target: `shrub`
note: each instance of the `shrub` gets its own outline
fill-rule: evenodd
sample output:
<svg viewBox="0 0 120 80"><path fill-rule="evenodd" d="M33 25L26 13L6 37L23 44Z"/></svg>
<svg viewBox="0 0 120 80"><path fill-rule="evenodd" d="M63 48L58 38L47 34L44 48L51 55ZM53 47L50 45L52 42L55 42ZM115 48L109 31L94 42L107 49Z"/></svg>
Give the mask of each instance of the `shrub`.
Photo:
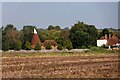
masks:
<svg viewBox="0 0 120 80"><path fill-rule="evenodd" d="M68 44L67 47L68 50L74 49L73 48L72 44Z"/></svg>
<svg viewBox="0 0 120 80"><path fill-rule="evenodd" d="M101 47L101 48L105 48L106 47L104 43Z"/></svg>
<svg viewBox="0 0 120 80"><path fill-rule="evenodd" d="M10 47L10 46L8 41L4 41L6 42L3 42L2 48L4 51L8 51Z"/></svg>
<svg viewBox="0 0 120 80"><path fill-rule="evenodd" d="M72 43L70 40L65 40L63 43L63 47L68 49L69 50L73 48Z"/></svg>
<svg viewBox="0 0 120 80"><path fill-rule="evenodd" d="M88 48L85 46L80 47L83 49L84 49Z"/></svg>
<svg viewBox="0 0 120 80"><path fill-rule="evenodd" d="M58 50L62 50L62 45L60 44L58 44L57 48Z"/></svg>
<svg viewBox="0 0 120 80"><path fill-rule="evenodd" d="M50 43L46 44L45 48L48 50L52 49L51 45L49 44Z"/></svg>
<svg viewBox="0 0 120 80"><path fill-rule="evenodd" d="M36 43L35 48L33 49L37 50L41 50L41 44L40 43Z"/></svg>
<svg viewBox="0 0 120 80"><path fill-rule="evenodd" d="M29 41L28 40L25 44L25 50L31 50L31 45Z"/></svg>
<svg viewBox="0 0 120 80"><path fill-rule="evenodd" d="M18 41L15 41L14 46L15 44L14 49L17 50L21 50L22 43L19 39Z"/></svg>

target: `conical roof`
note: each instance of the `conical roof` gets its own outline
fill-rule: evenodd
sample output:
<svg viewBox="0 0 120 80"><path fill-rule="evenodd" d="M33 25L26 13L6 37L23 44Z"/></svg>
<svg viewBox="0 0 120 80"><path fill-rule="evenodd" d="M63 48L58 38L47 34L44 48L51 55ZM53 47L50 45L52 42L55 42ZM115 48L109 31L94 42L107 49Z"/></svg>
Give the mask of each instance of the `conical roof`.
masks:
<svg viewBox="0 0 120 80"><path fill-rule="evenodd" d="M37 34L37 32L35 28L34 27L34 32L32 33Z"/></svg>
<svg viewBox="0 0 120 80"><path fill-rule="evenodd" d="M33 34L34 32L33 37L31 43L32 44L32 48L35 48L36 43L40 43L41 45L41 42L38 36L36 29L34 27L34 30Z"/></svg>

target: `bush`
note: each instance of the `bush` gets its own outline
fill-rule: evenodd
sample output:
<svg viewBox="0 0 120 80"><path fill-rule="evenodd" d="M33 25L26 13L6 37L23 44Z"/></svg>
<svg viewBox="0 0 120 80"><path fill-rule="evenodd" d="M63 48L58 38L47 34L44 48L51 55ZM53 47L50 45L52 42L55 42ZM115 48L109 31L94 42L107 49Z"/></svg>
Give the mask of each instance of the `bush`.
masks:
<svg viewBox="0 0 120 80"><path fill-rule="evenodd" d="M35 48L33 49L37 50L41 50L41 44L40 43L36 43Z"/></svg>
<svg viewBox="0 0 120 80"><path fill-rule="evenodd" d="M8 41L4 41L6 42L3 42L2 48L4 51L8 51L10 47L10 46Z"/></svg>
<svg viewBox="0 0 120 80"><path fill-rule="evenodd" d="M58 50L62 50L62 45L60 43L57 47Z"/></svg>
<svg viewBox="0 0 120 80"><path fill-rule="evenodd" d="M65 40L63 43L63 47L69 49L67 50L73 49L72 42L69 40Z"/></svg>
<svg viewBox="0 0 120 80"><path fill-rule="evenodd" d="M29 41L28 40L25 44L25 50L31 50L31 45Z"/></svg>
<svg viewBox="0 0 120 80"><path fill-rule="evenodd" d="M112 50L106 50L105 48L99 47L92 47L91 50L96 53L114 53L114 51Z"/></svg>
<svg viewBox="0 0 120 80"><path fill-rule="evenodd" d="M48 50L52 49L51 45L49 44L50 43L46 44L45 48Z"/></svg>
<svg viewBox="0 0 120 80"><path fill-rule="evenodd" d="M17 50L21 50L22 44L22 42L20 41L16 41L15 44L14 49Z"/></svg>
<svg viewBox="0 0 120 80"><path fill-rule="evenodd" d="M68 50L74 49L73 48L72 44L68 44L67 47Z"/></svg>
<svg viewBox="0 0 120 80"><path fill-rule="evenodd" d="M101 48L105 48L106 47L104 43L101 47Z"/></svg>
<svg viewBox="0 0 120 80"><path fill-rule="evenodd" d="M83 49L84 49L88 48L85 46L80 47Z"/></svg>

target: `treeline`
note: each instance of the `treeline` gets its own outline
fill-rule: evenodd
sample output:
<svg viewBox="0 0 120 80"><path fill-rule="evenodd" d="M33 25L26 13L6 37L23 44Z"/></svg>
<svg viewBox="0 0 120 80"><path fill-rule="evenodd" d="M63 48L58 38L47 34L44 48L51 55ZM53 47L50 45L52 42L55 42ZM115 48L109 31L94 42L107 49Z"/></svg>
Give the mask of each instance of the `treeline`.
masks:
<svg viewBox="0 0 120 80"><path fill-rule="evenodd" d="M35 27L38 33L39 39L40 37L41 42L44 42L46 40L55 40L57 42L58 48L59 49L64 49L81 48L89 48L93 46L96 46L96 40L100 37L104 35L103 32L98 32L97 28L93 25L89 25L82 22L79 22L78 20L78 22L74 24L71 28L72 29L67 28L61 29L60 26L55 26L49 25L47 29L40 29L35 26L27 25L25 27L24 25L22 30L17 30L15 26L13 24L9 24L4 27L3 26L0 30L2 31L2 49L5 50L20 50L22 49L29 50L33 49L31 47L31 42L33 35L33 30ZM116 31L118 35L119 36L120 36L120 32L118 31ZM107 33L111 33L108 31L106 31ZM104 32L105 34L105 30L104 29Z"/></svg>

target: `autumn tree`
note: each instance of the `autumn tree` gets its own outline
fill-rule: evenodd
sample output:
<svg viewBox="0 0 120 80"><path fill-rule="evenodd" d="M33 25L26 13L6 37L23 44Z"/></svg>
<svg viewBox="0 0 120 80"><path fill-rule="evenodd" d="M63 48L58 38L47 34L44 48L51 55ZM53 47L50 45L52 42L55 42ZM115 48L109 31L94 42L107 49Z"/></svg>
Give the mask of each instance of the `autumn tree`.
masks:
<svg viewBox="0 0 120 80"><path fill-rule="evenodd" d="M9 25L5 25L7 26L3 29L2 36L2 42L8 41L10 46L10 49L14 49L15 45L14 47L14 42L18 40L22 41L22 35L23 35L21 31L15 30L17 29L13 26L15 25L10 24Z"/></svg>

